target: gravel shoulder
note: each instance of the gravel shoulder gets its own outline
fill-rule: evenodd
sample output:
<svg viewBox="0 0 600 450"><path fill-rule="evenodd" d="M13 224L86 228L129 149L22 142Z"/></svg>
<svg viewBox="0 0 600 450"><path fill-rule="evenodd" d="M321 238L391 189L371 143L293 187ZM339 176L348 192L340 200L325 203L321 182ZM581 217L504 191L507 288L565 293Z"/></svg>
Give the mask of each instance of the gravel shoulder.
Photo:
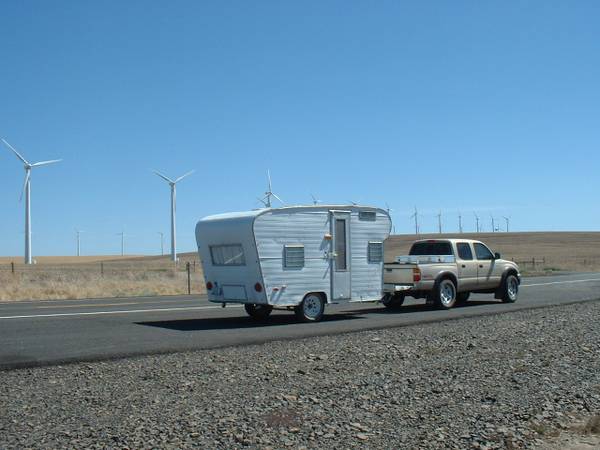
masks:
<svg viewBox="0 0 600 450"><path fill-rule="evenodd" d="M600 343L600 301L579 304L390 329L215 350L0 372L0 448L243 448L353 448L492 448L598 448L600 429Z"/></svg>

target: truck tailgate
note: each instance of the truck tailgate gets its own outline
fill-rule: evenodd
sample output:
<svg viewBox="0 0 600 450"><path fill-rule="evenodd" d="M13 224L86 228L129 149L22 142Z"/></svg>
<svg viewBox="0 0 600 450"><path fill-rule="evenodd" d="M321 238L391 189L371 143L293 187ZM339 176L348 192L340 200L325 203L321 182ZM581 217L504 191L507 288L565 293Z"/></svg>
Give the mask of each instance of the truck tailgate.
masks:
<svg viewBox="0 0 600 450"><path fill-rule="evenodd" d="M384 266L383 278L384 290L388 292L400 291L409 289L414 285L413 270L418 266L415 264L410 264L386 263Z"/></svg>

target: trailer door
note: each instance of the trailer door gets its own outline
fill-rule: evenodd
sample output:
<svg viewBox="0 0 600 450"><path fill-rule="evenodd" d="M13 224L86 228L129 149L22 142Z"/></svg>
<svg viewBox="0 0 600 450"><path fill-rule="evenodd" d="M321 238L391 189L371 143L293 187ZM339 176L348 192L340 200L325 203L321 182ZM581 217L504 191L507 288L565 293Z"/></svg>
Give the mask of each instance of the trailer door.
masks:
<svg viewBox="0 0 600 450"><path fill-rule="evenodd" d="M331 300L351 299L351 260L349 240L350 238L350 212L342 211L332 211L330 216L331 222L332 245L330 261L331 285Z"/></svg>

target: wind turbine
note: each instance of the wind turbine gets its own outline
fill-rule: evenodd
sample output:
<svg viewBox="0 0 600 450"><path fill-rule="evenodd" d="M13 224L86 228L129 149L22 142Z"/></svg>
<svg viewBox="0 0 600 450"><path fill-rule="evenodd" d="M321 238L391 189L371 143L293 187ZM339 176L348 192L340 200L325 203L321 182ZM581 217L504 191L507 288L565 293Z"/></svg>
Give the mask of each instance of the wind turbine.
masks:
<svg viewBox="0 0 600 450"><path fill-rule="evenodd" d="M316 207L317 204L322 202L322 201L318 199L312 194L310 194L313 201L313 205L315 205Z"/></svg>
<svg viewBox="0 0 600 450"><path fill-rule="evenodd" d="M160 236L160 240L161 256L164 255L164 233L162 232L157 232Z"/></svg>
<svg viewBox="0 0 600 450"><path fill-rule="evenodd" d="M270 208L271 206L271 197L273 197L279 201L283 204L284 204L280 197L277 196L272 190L272 185L270 173L270 170L267 170L268 185L268 189L265 193L265 198L264 196L261 200L260 197L258 200L263 203L266 208Z"/></svg>
<svg viewBox="0 0 600 450"><path fill-rule="evenodd" d="M458 214L459 224L459 233L463 233L462 218L462 217L460 210Z"/></svg>
<svg viewBox="0 0 600 450"><path fill-rule="evenodd" d="M476 220L476 232L479 233L480 231L479 221L479 217L474 211L474 215Z"/></svg>
<svg viewBox="0 0 600 450"><path fill-rule="evenodd" d="M411 219L414 218L415 226L415 234L418 235L419 233L418 214L417 208L415 205L414 214L410 216Z"/></svg>
<svg viewBox="0 0 600 450"><path fill-rule="evenodd" d="M490 214L492 227L492 232L495 232L496 231L495 224L495 220L492 214Z"/></svg>
<svg viewBox="0 0 600 450"><path fill-rule="evenodd" d="M509 232L509 226L510 218L505 216L503 216L504 219L506 223L506 232Z"/></svg>
<svg viewBox="0 0 600 450"><path fill-rule="evenodd" d="M389 204L386 202L385 204L388 215L391 219L391 212L394 211L392 208L390 208ZM392 227L392 233L395 234L396 234L395 224L393 224Z"/></svg>
<svg viewBox="0 0 600 450"><path fill-rule="evenodd" d="M55 160L43 161L31 164L13 147L4 139L1 140L9 149L13 151L18 158L24 163L25 175L25 179L20 199L21 202L24 193L25 195L25 251L24 260L25 264L32 264L31 243L31 222L30 199L30 192L31 170L33 168L58 162L62 160Z"/></svg>
<svg viewBox="0 0 600 450"><path fill-rule="evenodd" d="M437 215L438 221L438 230L439 234L442 234L442 225L441 218L442 216L441 209Z"/></svg>
<svg viewBox="0 0 600 450"><path fill-rule="evenodd" d="M77 251L77 257L81 256L80 235L83 231L79 230L75 230L76 232Z"/></svg>
<svg viewBox="0 0 600 450"><path fill-rule="evenodd" d="M172 180L161 173L155 170L154 173L169 183L171 191L171 257L172 261L177 262L176 245L176 184L194 172L194 170L190 171L176 179Z"/></svg>
<svg viewBox="0 0 600 450"><path fill-rule="evenodd" d="M119 233L116 233L116 235L121 236L121 256L124 256L125 252L125 237L126 235L124 231L123 231Z"/></svg>

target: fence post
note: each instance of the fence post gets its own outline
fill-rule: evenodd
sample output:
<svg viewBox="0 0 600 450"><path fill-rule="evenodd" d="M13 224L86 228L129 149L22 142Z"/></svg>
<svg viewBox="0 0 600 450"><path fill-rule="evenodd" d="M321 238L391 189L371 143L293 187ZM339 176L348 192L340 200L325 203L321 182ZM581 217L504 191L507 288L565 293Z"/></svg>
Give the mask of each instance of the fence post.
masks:
<svg viewBox="0 0 600 450"><path fill-rule="evenodd" d="M11 271L14 276L15 270L15 266L14 262L11 261Z"/></svg>
<svg viewBox="0 0 600 450"><path fill-rule="evenodd" d="M187 283L188 295L192 294L191 293L191 287L190 268L190 264L189 260L186 264L187 276Z"/></svg>
<svg viewBox="0 0 600 450"><path fill-rule="evenodd" d="M105 275L104 274L104 266L102 261L101 263L101 276Z"/></svg>
<svg viewBox="0 0 600 450"><path fill-rule="evenodd" d="M196 272L196 262L194 259L193 264L193 271Z"/></svg>
<svg viewBox="0 0 600 450"><path fill-rule="evenodd" d="M535 257L532 257L532 264L534 270L535 268Z"/></svg>

